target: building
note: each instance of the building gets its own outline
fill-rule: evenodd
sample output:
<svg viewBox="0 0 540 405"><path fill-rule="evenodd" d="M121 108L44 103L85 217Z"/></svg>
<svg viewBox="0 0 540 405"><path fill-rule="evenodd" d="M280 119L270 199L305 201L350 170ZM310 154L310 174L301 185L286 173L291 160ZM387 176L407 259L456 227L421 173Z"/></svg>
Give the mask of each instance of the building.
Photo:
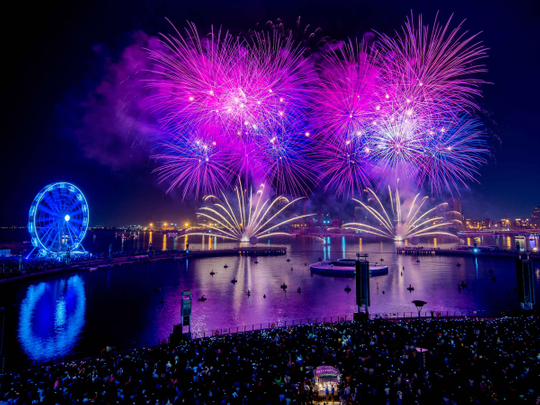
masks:
<svg viewBox="0 0 540 405"><path fill-rule="evenodd" d="M540 228L540 206L535 206L531 214L531 226L535 228Z"/></svg>
<svg viewBox="0 0 540 405"><path fill-rule="evenodd" d="M162 230L175 230L177 229L177 225L178 224L169 222L161 221L157 221L159 222L151 223L149 229Z"/></svg>
<svg viewBox="0 0 540 405"><path fill-rule="evenodd" d="M491 225L491 222L489 218L487 218L482 220L476 219L466 219L465 222L465 229L474 231L489 230Z"/></svg>

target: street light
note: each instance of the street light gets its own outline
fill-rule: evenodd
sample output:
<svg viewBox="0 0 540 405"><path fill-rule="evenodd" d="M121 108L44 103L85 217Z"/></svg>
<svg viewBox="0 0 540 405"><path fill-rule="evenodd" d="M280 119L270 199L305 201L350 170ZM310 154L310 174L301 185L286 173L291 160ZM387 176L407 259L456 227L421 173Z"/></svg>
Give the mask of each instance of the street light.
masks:
<svg viewBox="0 0 540 405"><path fill-rule="evenodd" d="M5 363L3 355L3 348L4 328L5 312L5 308L0 306L0 310L2 311L2 325L0 339L0 373L3 373L5 370Z"/></svg>
<svg viewBox="0 0 540 405"><path fill-rule="evenodd" d="M418 300L413 300L412 302L416 307L418 311L418 316L420 319L420 314L423 307L423 306L428 303L426 301Z"/></svg>

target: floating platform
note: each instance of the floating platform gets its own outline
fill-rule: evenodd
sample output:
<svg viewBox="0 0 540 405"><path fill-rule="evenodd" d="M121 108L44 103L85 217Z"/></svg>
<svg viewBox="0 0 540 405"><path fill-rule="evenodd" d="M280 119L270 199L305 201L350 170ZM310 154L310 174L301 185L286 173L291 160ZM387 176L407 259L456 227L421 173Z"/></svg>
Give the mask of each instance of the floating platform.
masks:
<svg viewBox="0 0 540 405"><path fill-rule="evenodd" d="M333 276L338 277L356 277L356 259L337 259L339 260L323 261L316 263L310 265L310 271L316 274ZM388 275L388 266L370 264L370 276Z"/></svg>

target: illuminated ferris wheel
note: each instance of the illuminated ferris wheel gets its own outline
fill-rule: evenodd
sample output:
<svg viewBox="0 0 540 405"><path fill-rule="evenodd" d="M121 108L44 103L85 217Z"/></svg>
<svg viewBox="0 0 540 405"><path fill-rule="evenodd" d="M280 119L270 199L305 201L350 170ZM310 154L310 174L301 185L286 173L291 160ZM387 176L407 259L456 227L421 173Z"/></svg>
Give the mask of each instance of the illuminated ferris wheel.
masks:
<svg viewBox="0 0 540 405"><path fill-rule="evenodd" d="M67 255L86 252L81 244L85 236L89 221L89 212L87 202L82 192L72 184L64 182L57 182L44 187L36 196L30 208L29 215L28 230L31 236L31 240L34 247L31 253L37 251L37 257L49 257L60 258Z"/></svg>

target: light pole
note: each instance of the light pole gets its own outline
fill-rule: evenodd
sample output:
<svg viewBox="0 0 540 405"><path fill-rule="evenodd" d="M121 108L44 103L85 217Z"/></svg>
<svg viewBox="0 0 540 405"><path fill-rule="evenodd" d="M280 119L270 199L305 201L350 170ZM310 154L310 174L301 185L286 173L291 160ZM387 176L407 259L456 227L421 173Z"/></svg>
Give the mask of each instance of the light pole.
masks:
<svg viewBox="0 0 540 405"><path fill-rule="evenodd" d="M0 306L0 310L2 311L2 325L0 339L0 373L4 373L5 369L5 363L3 355L3 346L4 330L5 312L5 308Z"/></svg>
<svg viewBox="0 0 540 405"><path fill-rule="evenodd" d="M413 300L412 302L416 307L418 311L418 316L420 319L420 314L423 307L423 306L428 303L422 300Z"/></svg>

